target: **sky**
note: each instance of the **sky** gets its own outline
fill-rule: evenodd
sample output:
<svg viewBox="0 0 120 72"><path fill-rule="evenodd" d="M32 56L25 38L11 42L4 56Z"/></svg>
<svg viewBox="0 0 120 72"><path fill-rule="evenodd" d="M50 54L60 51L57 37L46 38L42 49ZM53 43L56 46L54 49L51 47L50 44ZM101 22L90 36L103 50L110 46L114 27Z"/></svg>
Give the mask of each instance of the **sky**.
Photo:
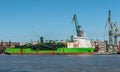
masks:
<svg viewBox="0 0 120 72"><path fill-rule="evenodd" d="M75 26L72 22L73 15L76 14L78 19L79 25L82 26L82 31L83 29L86 34L86 36L90 39L98 39L102 40L107 39L108 32L106 28L105 30L105 25L107 22L108 15L108 11L109 9L111 10L111 14L112 20L113 22L117 21L118 27L120 24L120 0L0 0L0 40L7 41L12 40L10 41L28 42L32 40L35 41L39 40L39 36L43 36L45 40L64 40L70 38L70 36L76 34Z"/></svg>

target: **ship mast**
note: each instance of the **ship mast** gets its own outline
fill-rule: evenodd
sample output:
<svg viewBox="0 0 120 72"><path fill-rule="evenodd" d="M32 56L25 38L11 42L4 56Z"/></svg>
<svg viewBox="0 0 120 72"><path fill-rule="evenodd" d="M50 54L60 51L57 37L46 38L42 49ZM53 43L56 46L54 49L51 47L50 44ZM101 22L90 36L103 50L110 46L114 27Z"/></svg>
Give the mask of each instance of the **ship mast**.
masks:
<svg viewBox="0 0 120 72"><path fill-rule="evenodd" d="M83 35L83 31L80 30L81 27L78 22L76 14L74 14L72 22L73 21L75 24L77 36L82 36Z"/></svg>

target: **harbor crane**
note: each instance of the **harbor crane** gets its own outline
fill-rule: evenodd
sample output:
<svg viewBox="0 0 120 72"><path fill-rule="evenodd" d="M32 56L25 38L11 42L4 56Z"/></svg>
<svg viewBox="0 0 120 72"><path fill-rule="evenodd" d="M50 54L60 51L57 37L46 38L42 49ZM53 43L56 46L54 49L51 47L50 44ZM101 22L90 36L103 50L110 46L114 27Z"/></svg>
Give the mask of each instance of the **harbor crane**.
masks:
<svg viewBox="0 0 120 72"><path fill-rule="evenodd" d="M80 30L81 27L78 22L76 14L74 14L72 22L73 21L75 24L77 36L82 36L83 35L83 31Z"/></svg>
<svg viewBox="0 0 120 72"><path fill-rule="evenodd" d="M108 18L109 30L109 50L111 51L113 47L113 25L111 21L111 11L109 10L108 14Z"/></svg>
<svg viewBox="0 0 120 72"><path fill-rule="evenodd" d="M110 52L114 53L118 51L118 47L117 38L118 37L120 36L120 32L116 24L116 22L114 23L111 22L111 11L109 9L108 14L108 19L107 24L109 24L109 39L108 52ZM113 41L114 41L114 42L113 43Z"/></svg>
<svg viewBox="0 0 120 72"><path fill-rule="evenodd" d="M119 35L118 36L119 31L118 26L117 28L116 24L117 23L113 24L114 28L114 46L117 46L117 38Z"/></svg>
<svg viewBox="0 0 120 72"><path fill-rule="evenodd" d="M116 24L116 21L114 25L113 23L114 31L114 47L115 51L118 51L118 48L117 37L120 37L120 33L119 29Z"/></svg>
<svg viewBox="0 0 120 72"><path fill-rule="evenodd" d="M111 21L111 11L109 9L108 14L108 19L107 24L109 24L109 43L108 48L108 52L113 52L113 44L114 46L113 41L113 33L114 35L113 30L113 25Z"/></svg>

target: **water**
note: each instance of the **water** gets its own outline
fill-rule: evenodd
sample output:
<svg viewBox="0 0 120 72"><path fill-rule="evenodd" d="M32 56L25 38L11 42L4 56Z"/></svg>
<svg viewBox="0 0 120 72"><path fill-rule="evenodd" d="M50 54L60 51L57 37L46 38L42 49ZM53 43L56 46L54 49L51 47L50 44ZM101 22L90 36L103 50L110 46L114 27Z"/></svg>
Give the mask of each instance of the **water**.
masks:
<svg viewBox="0 0 120 72"><path fill-rule="evenodd" d="M0 55L0 72L120 72L120 55L97 55L89 56L91 55L74 56L56 55Z"/></svg>

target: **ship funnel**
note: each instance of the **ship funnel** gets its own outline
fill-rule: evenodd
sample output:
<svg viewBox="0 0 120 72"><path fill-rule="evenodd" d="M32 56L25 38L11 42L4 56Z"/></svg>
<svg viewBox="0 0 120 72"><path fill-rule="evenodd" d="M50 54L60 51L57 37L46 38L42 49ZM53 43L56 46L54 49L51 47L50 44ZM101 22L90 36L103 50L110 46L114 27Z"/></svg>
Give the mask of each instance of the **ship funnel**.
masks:
<svg viewBox="0 0 120 72"><path fill-rule="evenodd" d="M44 41L43 37L40 37L40 42L43 43L44 43Z"/></svg>

